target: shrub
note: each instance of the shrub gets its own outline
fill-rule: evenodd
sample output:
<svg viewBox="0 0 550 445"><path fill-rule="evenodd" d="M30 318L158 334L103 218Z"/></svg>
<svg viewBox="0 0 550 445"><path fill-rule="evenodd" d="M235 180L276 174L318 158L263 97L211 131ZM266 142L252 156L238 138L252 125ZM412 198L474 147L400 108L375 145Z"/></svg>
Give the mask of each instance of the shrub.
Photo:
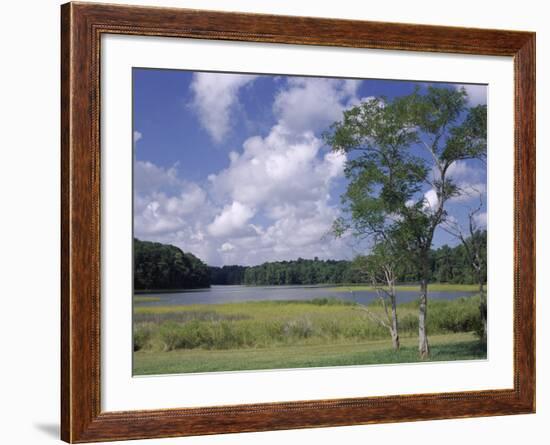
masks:
<svg viewBox="0 0 550 445"><path fill-rule="evenodd" d="M138 324L134 327L133 336L133 347L134 351L136 351L144 349L148 346L152 336L154 329L154 325L148 323L146 324Z"/></svg>
<svg viewBox="0 0 550 445"><path fill-rule="evenodd" d="M418 332L418 316L414 314L409 313L399 319L398 320L398 324L400 333L405 334L403 333L412 334Z"/></svg>
<svg viewBox="0 0 550 445"><path fill-rule="evenodd" d="M182 324L174 322L163 322L159 328L159 336L165 346L165 350L171 350L183 348L193 348L199 345L199 337L193 324L197 322L191 322Z"/></svg>
<svg viewBox="0 0 550 445"><path fill-rule="evenodd" d="M283 331L285 336L292 338L305 339L311 337L314 332L313 322L307 317L297 319L288 321L284 324Z"/></svg>
<svg viewBox="0 0 550 445"><path fill-rule="evenodd" d="M342 323L337 320L332 319L330 320L322 320L320 323L320 330L324 337L328 338L333 340L336 339L344 334L342 327Z"/></svg>
<svg viewBox="0 0 550 445"><path fill-rule="evenodd" d="M159 336L164 345L165 350L202 348L209 349L228 349L254 345L247 327L247 326L225 321L217 322L200 322L195 320L190 322L182 323L166 322L161 324L159 328Z"/></svg>
<svg viewBox="0 0 550 445"><path fill-rule="evenodd" d="M467 332L476 331L481 323L479 307L479 297L471 297L469 298L461 298L450 301L433 301L429 308L430 314L428 318L428 328L436 332Z"/></svg>
<svg viewBox="0 0 550 445"><path fill-rule="evenodd" d="M364 320L364 322L360 324L356 324L346 327L344 334L344 338L355 338L361 340L376 340L388 338L388 329L380 325L369 320Z"/></svg>

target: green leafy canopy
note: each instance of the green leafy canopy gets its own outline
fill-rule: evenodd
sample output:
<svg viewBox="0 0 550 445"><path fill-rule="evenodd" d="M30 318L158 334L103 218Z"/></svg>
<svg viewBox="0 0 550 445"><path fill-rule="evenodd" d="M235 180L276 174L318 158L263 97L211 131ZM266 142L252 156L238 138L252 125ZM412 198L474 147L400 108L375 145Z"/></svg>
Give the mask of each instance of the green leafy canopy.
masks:
<svg viewBox="0 0 550 445"><path fill-rule="evenodd" d="M391 239L407 250L427 252L431 245L435 228L446 219L445 203L461 191L447 172L452 164L460 160L486 158L486 105L468 107L466 90L433 86L424 91L417 89L411 94L389 100L384 97L370 98L343 113L342 120L334 123L324 135L324 140L333 150L349 154L344 172L350 184L342 197L345 215L334 223L333 230L338 237L350 230L358 237L370 237L376 241ZM430 208L423 193L429 187L436 196L436 204Z"/></svg>

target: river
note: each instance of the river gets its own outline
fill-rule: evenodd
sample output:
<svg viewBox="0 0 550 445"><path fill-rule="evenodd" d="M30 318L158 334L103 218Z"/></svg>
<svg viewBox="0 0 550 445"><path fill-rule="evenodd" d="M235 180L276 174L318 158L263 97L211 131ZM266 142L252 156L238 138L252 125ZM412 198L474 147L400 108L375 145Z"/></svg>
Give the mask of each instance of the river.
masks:
<svg viewBox="0 0 550 445"><path fill-rule="evenodd" d="M174 305L209 304L214 304L249 301L282 300L309 300L315 298L338 298L364 304L376 299L376 292L368 290L358 290L354 291L344 290L335 290L333 286L252 286L230 285L215 285L207 289L199 289L169 293L140 293L141 296L153 296L158 297L160 301L140 302L139 305L161 305L165 306ZM449 300L464 296L472 295L476 292L460 291L429 291L429 299L444 299ZM419 292L415 291L397 290L397 297L398 303L411 301L417 299Z"/></svg>

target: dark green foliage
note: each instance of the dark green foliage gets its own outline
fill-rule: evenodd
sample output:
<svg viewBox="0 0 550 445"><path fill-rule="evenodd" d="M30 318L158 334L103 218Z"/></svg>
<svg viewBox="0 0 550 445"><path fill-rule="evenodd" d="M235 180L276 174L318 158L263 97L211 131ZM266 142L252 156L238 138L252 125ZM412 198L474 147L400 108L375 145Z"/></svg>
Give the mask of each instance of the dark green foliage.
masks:
<svg viewBox="0 0 550 445"><path fill-rule="evenodd" d="M476 295L475 296L463 297L452 300L430 300L428 307L430 314L427 326L431 332L440 334L464 332L473 332L478 333L482 326L479 308L480 300L480 296ZM418 328L418 318L409 313L400 319L400 330L405 333L410 332L411 334L416 332ZM400 304L400 307L404 309L418 308L418 300L413 302Z"/></svg>
<svg viewBox="0 0 550 445"><path fill-rule="evenodd" d="M185 253L180 249L174 246L134 239L134 290L161 290L202 288L210 286L210 276L207 266L199 259L190 253Z"/></svg>
<svg viewBox="0 0 550 445"><path fill-rule="evenodd" d="M295 285L347 283L358 282L348 261L320 260L317 258L310 260L300 258L297 260L292 261L270 262L246 268L244 275L244 284L251 285Z"/></svg>
<svg viewBox="0 0 550 445"><path fill-rule="evenodd" d="M431 250L429 256L429 269L431 282L456 284L477 284L478 280L471 266L470 260L465 250L464 245L460 244L454 247L444 245L434 250ZM401 270L398 276L398 281L402 283L410 283L419 281L420 277L420 272L412 266L405 270ZM481 242L481 252L483 257L486 258L487 239L487 232L485 230L476 232L476 242ZM486 260L485 265L481 272L486 283ZM465 242L471 242L469 237Z"/></svg>
<svg viewBox="0 0 550 445"><path fill-rule="evenodd" d="M244 273L244 279L241 283L249 285L292 285L325 284L348 284L369 282L364 272L370 256L359 256L353 261L310 260L300 259L293 261L288 261L265 263L259 266L243 267ZM476 280L463 245L452 247L445 245L437 249L430 251L429 273L431 282L458 284L477 284ZM420 273L416 264L408 262L403 257L395 267L398 283L414 283L420 281ZM480 238L484 255L486 255L486 243L487 235L486 231L480 231L475 236ZM486 277L486 269L482 273Z"/></svg>
<svg viewBox="0 0 550 445"><path fill-rule="evenodd" d="M232 265L227 265L222 267L210 266L209 267L211 284L216 285L240 285L244 284L244 278L246 266Z"/></svg>
<svg viewBox="0 0 550 445"><path fill-rule="evenodd" d="M471 261L468 256L464 245L461 244L453 248L448 247L447 245L443 246L432 252L431 257L431 265L433 280L441 283L466 284L477 284L478 280L471 266ZM483 261L481 273L484 278L483 282L486 282L486 278L487 272L486 268L487 230L475 232L474 239L468 238L464 241L471 244L474 241L480 243L480 248L481 256L486 260Z"/></svg>
<svg viewBox="0 0 550 445"><path fill-rule="evenodd" d="M480 105L470 109L465 121L459 126L452 128L451 133L446 146L441 156L443 160L448 161L476 158L481 159L486 158L487 120L487 109L485 105Z"/></svg>

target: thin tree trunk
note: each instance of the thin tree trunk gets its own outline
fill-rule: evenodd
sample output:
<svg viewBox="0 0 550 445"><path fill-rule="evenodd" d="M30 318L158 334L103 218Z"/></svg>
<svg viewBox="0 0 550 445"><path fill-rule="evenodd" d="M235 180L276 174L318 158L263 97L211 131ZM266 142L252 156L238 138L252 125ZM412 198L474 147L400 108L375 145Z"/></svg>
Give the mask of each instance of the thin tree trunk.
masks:
<svg viewBox="0 0 550 445"><path fill-rule="evenodd" d="M421 263L420 269L422 272L422 277L420 281L420 298L418 310L418 352L421 358L425 359L430 356L430 346L428 342L428 332L426 327L428 315L428 291L429 269L429 259L427 251L420 259Z"/></svg>
<svg viewBox="0 0 550 445"><path fill-rule="evenodd" d="M394 350L399 350L400 346L400 341L399 337L398 324L397 311L395 293L392 299L392 326L391 331L392 343Z"/></svg>
<svg viewBox="0 0 550 445"><path fill-rule="evenodd" d="M422 359L425 359L429 357L429 346L426 326L427 316L428 285L428 280L424 272L424 276L421 281L421 288L419 310L419 354Z"/></svg>
<svg viewBox="0 0 550 445"><path fill-rule="evenodd" d="M483 283L480 277L479 283L480 301L480 313L482 325L482 330L481 341L486 344L487 340L487 298Z"/></svg>

